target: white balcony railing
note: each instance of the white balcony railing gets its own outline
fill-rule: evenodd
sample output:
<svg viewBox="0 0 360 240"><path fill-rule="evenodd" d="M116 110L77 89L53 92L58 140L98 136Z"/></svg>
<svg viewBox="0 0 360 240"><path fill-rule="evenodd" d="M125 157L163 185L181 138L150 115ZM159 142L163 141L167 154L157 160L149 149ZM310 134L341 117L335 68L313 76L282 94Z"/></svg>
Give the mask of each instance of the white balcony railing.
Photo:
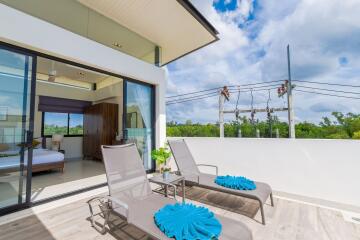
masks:
<svg viewBox="0 0 360 240"><path fill-rule="evenodd" d="M310 199L323 200L327 203L348 207L354 207L360 210L360 141L356 140L322 140L292 139L257 139L235 138L186 138L186 141L197 163L202 163L213 164L219 166L219 174L241 175L255 180L269 183L275 191L282 193L287 193L299 195Z"/></svg>

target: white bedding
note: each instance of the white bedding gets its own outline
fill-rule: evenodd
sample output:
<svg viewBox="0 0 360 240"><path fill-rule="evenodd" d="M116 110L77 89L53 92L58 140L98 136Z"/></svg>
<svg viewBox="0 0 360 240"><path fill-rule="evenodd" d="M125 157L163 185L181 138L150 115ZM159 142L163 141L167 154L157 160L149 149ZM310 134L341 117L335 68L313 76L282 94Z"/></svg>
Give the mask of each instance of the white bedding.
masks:
<svg viewBox="0 0 360 240"><path fill-rule="evenodd" d="M44 149L34 149L33 152L33 165L43 164L50 163L60 162L64 161L64 154L60 153L60 152ZM20 155L16 155L18 156L4 157L0 158L0 169L4 169L16 167L19 167L20 159ZM24 164L27 165L27 152L25 152ZM11 154L11 152L0 152L3 154Z"/></svg>

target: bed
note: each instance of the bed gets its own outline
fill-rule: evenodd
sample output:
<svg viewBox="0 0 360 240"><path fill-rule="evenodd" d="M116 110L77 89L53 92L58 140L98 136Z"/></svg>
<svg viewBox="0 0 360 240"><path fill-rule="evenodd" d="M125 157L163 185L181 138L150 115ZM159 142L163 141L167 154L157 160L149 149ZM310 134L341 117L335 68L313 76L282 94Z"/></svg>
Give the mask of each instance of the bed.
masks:
<svg viewBox="0 0 360 240"><path fill-rule="evenodd" d="M33 173L52 170L60 170L62 173L64 169L64 154L60 152L46 149L38 148L33 150L32 171ZM0 157L0 172L4 173L5 172L10 172L19 171L20 159L19 155L14 156ZM15 152L5 151L7 152L1 152L1 154L6 154L11 155ZM25 167L27 164L27 152L25 152L25 156L24 163Z"/></svg>

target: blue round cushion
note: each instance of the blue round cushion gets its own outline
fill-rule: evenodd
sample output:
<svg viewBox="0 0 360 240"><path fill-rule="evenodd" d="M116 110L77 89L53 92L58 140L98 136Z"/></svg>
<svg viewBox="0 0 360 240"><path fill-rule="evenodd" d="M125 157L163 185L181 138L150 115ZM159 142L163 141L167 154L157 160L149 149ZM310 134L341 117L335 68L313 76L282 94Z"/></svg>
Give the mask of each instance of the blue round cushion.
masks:
<svg viewBox="0 0 360 240"><path fill-rule="evenodd" d="M227 175L225 176L217 176L215 180L215 183L221 186L228 188L239 190L252 190L256 189L256 185L255 185L254 181L253 181L241 176L231 176Z"/></svg>
<svg viewBox="0 0 360 240"><path fill-rule="evenodd" d="M170 238L174 238L178 240L191 240L189 239L204 240L217 239L221 232L222 227L219 221L215 218L214 214L206 208L193 205L194 204L179 204L177 203L173 205L167 205L154 214L154 219L156 224L159 228L166 236Z"/></svg>

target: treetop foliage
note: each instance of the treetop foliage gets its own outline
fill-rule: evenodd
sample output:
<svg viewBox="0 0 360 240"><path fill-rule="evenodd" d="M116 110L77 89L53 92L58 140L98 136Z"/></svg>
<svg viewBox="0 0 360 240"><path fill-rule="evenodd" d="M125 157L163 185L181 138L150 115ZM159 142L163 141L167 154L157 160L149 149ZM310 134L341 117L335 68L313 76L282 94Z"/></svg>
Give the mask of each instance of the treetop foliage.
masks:
<svg viewBox="0 0 360 240"><path fill-rule="evenodd" d="M338 112L332 112L333 121L328 117L323 117L322 121L318 124L303 122L297 123L295 127L296 131L296 138L329 139L360 139L360 114L349 113L345 114ZM278 129L280 138L288 138L288 123L280 121L275 115L271 121L271 127L269 120L263 121L256 120L253 124L248 117L241 117L239 121L235 121L224 124L225 137L237 137L240 129L242 137L247 137L251 138L256 136L256 129L259 129L261 137L275 137L276 128ZM167 137L219 137L219 124L204 124L194 123L190 120L187 120L185 124L181 124L174 122L169 122L167 125Z"/></svg>

